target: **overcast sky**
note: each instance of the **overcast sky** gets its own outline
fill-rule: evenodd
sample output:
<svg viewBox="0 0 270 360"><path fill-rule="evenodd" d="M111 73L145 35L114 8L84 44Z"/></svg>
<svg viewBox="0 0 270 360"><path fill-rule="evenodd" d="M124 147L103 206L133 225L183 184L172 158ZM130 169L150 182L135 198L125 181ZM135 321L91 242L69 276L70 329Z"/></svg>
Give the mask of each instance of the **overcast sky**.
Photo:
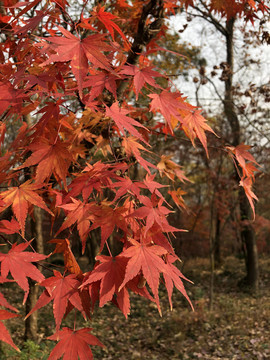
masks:
<svg viewBox="0 0 270 360"><path fill-rule="evenodd" d="M258 86L266 83L269 87L270 77L270 46L266 44L260 44L260 46L251 46L248 50L243 41L243 32L239 30L244 22L237 21L236 26L234 48L235 66L234 84L239 83L242 89L246 89L252 83ZM225 37L217 31L214 26L200 18L194 18L188 25L185 31L179 34L182 40L196 46L200 47L201 53L201 57L205 58L207 62L207 74L211 78L220 94L222 95L224 91L224 83L218 79L220 74L212 79L210 75L213 66L217 65L226 60L225 45ZM201 106L209 113L214 114L221 114L222 105L214 88L210 83L200 86L198 93ZM185 81L184 77L179 77L177 84L180 91L184 93L192 104L196 105L195 91L198 84L194 84L192 80L194 76L198 76L198 70L193 70L189 72L189 82ZM169 23L171 30L177 32L183 28L183 25L187 23L186 16L183 12L182 14L172 17ZM262 106L268 109L268 119L264 115L265 125L258 129L267 134L268 131L270 137L270 118L270 103L263 102ZM245 49L249 52L253 60L261 60L259 65L255 63L248 66L243 66L245 57ZM258 113L249 116L252 122L262 115ZM265 24L265 30L270 31L270 22ZM254 29L251 24L249 27L252 31ZM250 99L248 97L245 101L249 103ZM265 138L262 143L269 142Z"/></svg>

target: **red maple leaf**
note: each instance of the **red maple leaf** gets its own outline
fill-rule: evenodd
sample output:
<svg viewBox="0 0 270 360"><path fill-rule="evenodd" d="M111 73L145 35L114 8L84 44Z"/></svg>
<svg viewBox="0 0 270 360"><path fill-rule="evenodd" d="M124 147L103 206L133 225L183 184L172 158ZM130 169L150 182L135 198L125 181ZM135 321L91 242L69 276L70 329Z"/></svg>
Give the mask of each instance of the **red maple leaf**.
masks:
<svg viewBox="0 0 270 360"><path fill-rule="evenodd" d="M161 312L159 304L159 298L158 294L159 280L160 273L166 272L166 267L164 262L161 258L161 256L166 254L166 250L160 246L142 242L140 243L133 239L129 239L132 246L122 252L121 256L130 258L127 265L124 279L119 289L119 291L131 280L141 272L146 280L152 291L158 308L159 312Z"/></svg>
<svg viewBox="0 0 270 360"><path fill-rule="evenodd" d="M164 201L165 201L165 199L158 189L165 187L167 187L167 185L163 185L155 181L154 182L155 174L151 175L149 175L147 174L140 186L143 188L148 189L152 194L156 194L157 195Z"/></svg>
<svg viewBox="0 0 270 360"><path fill-rule="evenodd" d="M19 348L16 346L12 340L8 331L4 324L0 321L0 340L1 340L7 343L13 347L15 349L20 352ZM20 316L17 314L15 314L5 310L0 310L0 320L4 320L16 317Z"/></svg>
<svg viewBox="0 0 270 360"><path fill-rule="evenodd" d="M6 130L6 124L1 121L0 122L0 144L3 143L4 143L5 136Z"/></svg>
<svg viewBox="0 0 270 360"><path fill-rule="evenodd" d="M96 260L101 262L94 269L82 284L83 287L87 285L97 281L101 281L100 287L99 300L99 306L102 307L108 302L112 300L114 293L117 297L116 300L119 306L126 318L130 311L130 306L128 290L123 287L120 292L119 289L120 286L124 277L125 273L126 266L128 261L125 257L121 256L112 257L108 256L101 255L96 257Z"/></svg>
<svg viewBox="0 0 270 360"><path fill-rule="evenodd" d="M174 256L174 250L171 244L168 240L168 239L163 233L158 224L155 224L147 234L145 234L148 239L149 237L149 240L150 242L160 246L166 250L168 254L173 254Z"/></svg>
<svg viewBox="0 0 270 360"><path fill-rule="evenodd" d="M69 192L69 196L72 197L82 195L84 201L86 201L91 194L94 188L97 192L101 192L103 187L109 187L111 184L111 179L116 177L114 173L111 170L109 165L102 163L99 161L92 165L88 164L83 170L82 173L77 176L71 183L69 186L70 191ZM121 164L123 171L128 167L124 164ZM122 168L117 166L116 166L115 170Z"/></svg>
<svg viewBox="0 0 270 360"><path fill-rule="evenodd" d="M144 297L154 302L154 300L145 287L145 283L141 281L142 276L136 276L132 279L119 291L119 288L125 275L125 271L128 260L121 255L115 257L101 256L96 257L100 262L85 280L87 280L81 285L86 288L89 284L89 291L91 295L92 305L100 298L100 307L104 306L108 301L112 301L121 311L126 318L130 312L130 300L128 290L129 289L135 293ZM116 294L116 298L112 295Z"/></svg>
<svg viewBox="0 0 270 360"><path fill-rule="evenodd" d="M165 285L168 293L169 303L172 310L172 301L171 299L173 291L173 287L175 286L184 296L188 301L192 309L193 310L194 310L193 306L187 294L182 281L181 279L184 279L190 282L192 282L186 278L177 267L173 265L174 260L175 262L178 258L178 257L171 255L167 255L166 258L166 271L163 275L165 281Z"/></svg>
<svg viewBox="0 0 270 360"><path fill-rule="evenodd" d="M99 21L101 21L106 28L109 32L114 40L115 40L114 35L114 30L116 30L127 44L128 44L128 42L125 36L117 24L111 20L117 19L117 16L116 16L111 13L104 11L105 9L105 7L103 7L97 6L92 13L93 15L97 17Z"/></svg>
<svg viewBox="0 0 270 360"><path fill-rule="evenodd" d="M175 0L165 0L164 3L164 8L170 13L175 14L175 8L179 7L178 6ZM187 0L185 1L185 5L187 8L186 2L187 4ZM188 0L191 1L193 0Z"/></svg>
<svg viewBox="0 0 270 360"><path fill-rule="evenodd" d="M55 123L57 123L57 126L60 119L60 106L63 102L63 99L59 99L55 102L49 101L44 104L46 105L42 107L37 113L38 114L43 114L39 119L39 120L32 128L35 132L35 137L38 138L38 141L31 144L32 147L33 145L33 149L29 148L29 150L33 151L38 150L37 144L40 144L40 142L44 142L44 139L47 140L46 138L41 138L43 137L45 128L50 128L50 133L52 133L51 129L55 129ZM51 143L55 143L55 139L51 139ZM37 148L35 150L35 144ZM40 138L37 137L40 136Z"/></svg>
<svg viewBox="0 0 270 360"><path fill-rule="evenodd" d="M14 31L14 34L22 36L24 36L29 32L33 32L38 25L41 21L47 14L47 12L40 11L36 10L37 15L25 21L26 25L22 27L18 27L18 29Z"/></svg>
<svg viewBox="0 0 270 360"><path fill-rule="evenodd" d="M134 65L127 65L123 67L123 68L120 72L120 74L130 75L134 76L134 84L136 97L136 101L138 98L139 92L146 82L150 85L156 88L160 88L160 86L155 82L154 77L162 77L163 75L156 71L152 70L153 67L148 67L140 68Z"/></svg>
<svg viewBox="0 0 270 360"><path fill-rule="evenodd" d="M69 6L69 4L67 0L52 0L52 2L53 2L58 6L63 9L65 9L65 6Z"/></svg>
<svg viewBox="0 0 270 360"><path fill-rule="evenodd" d="M92 203L87 203L71 198L72 203L57 206L69 212L64 222L58 231L57 230L56 237L60 233L65 229L70 227L77 221L77 227L82 243L82 252L84 253L86 241L88 235L90 230L90 221L94 217L91 215L95 210L97 208L96 204Z"/></svg>
<svg viewBox="0 0 270 360"><path fill-rule="evenodd" d="M147 196L141 196L140 201L145 205L137 209L126 217L135 217L143 219L146 218L146 223L145 232L149 231L152 226L156 223L158 224L163 232L170 232L179 231L177 228L170 226L165 216L172 212L161 204L164 202L161 198L155 205L155 199L153 203ZM152 200L154 196L156 195L152 195Z"/></svg>
<svg viewBox="0 0 270 360"><path fill-rule="evenodd" d="M111 188L119 188L116 192L116 194L114 200L113 199L114 202L124 195L130 194L134 196L139 197L140 193L140 188L138 185L138 183L132 181L129 177L124 177L126 178L120 178L118 182L113 183L111 186Z"/></svg>
<svg viewBox="0 0 270 360"><path fill-rule="evenodd" d="M0 295L0 306L2 306L16 312L18 312L18 310L10 304L8 302L5 298L3 294L1 292ZM0 277L0 283L11 282L13 281L8 279L7 279L1 276Z"/></svg>
<svg viewBox="0 0 270 360"><path fill-rule="evenodd" d="M127 210L126 207L122 206L115 209L109 206L109 203L104 202L101 203L100 208L96 207L94 216L95 216L93 223L90 229L91 230L101 227L101 237L100 250L101 252L106 241L113 232L116 227L122 229L127 234L127 224L124 217Z"/></svg>
<svg viewBox="0 0 270 360"><path fill-rule="evenodd" d="M14 311L18 312L18 310L10 304L8 302L2 293L0 293L0 306L2 306Z"/></svg>
<svg viewBox="0 0 270 360"><path fill-rule="evenodd" d="M104 73L99 73L95 75L92 75L86 79L83 84L83 88L91 86L91 91L89 95L90 95L88 101L91 101L90 102L102 93L103 89L105 88L113 94L115 98L117 98L116 89L116 82L117 76L113 75L115 74L108 73L102 72Z"/></svg>
<svg viewBox="0 0 270 360"><path fill-rule="evenodd" d="M232 17L236 17L237 13L241 13L244 8L243 4L234 0L229 0L225 1L221 0L211 0L210 5L210 11L212 11L220 13L223 17L226 16L228 20L229 19Z"/></svg>
<svg viewBox="0 0 270 360"><path fill-rule="evenodd" d="M60 26L58 28L65 37L56 37L58 36L47 38L46 40L53 44L48 47L57 53L49 56L49 59L41 64L44 66L52 62L60 62L71 61L71 65L72 71L78 83L80 98L82 95L83 83L88 72L88 60L96 66L109 71L109 72L113 72L107 58L101 51L110 51L112 47L104 41L105 36L100 34L91 35L81 40ZM45 46L45 50L48 51L47 46Z"/></svg>
<svg viewBox="0 0 270 360"><path fill-rule="evenodd" d="M0 114L4 113L9 107L10 106L12 106L12 111L17 113L18 114L20 113L22 100L27 97L23 94L23 90L18 90L13 87L9 82L3 83L5 82L1 82L0 85Z"/></svg>
<svg viewBox="0 0 270 360"><path fill-rule="evenodd" d="M21 228L19 223L13 218L12 217L11 221L5 220L1 220L0 223L0 231L1 233L10 234L19 233ZM4 205L5 205L4 201L3 204Z"/></svg>
<svg viewBox="0 0 270 360"><path fill-rule="evenodd" d="M142 125L142 124L130 117L126 116L126 115L130 112L122 107L119 107L119 104L117 100L116 102L114 102L110 108L106 107L106 116L111 117L121 132L125 135L125 129L132 135L136 137L142 141L146 143L142 136L134 126L136 126L142 128L147 131L149 130Z"/></svg>
<svg viewBox="0 0 270 360"><path fill-rule="evenodd" d="M251 8L252 7L255 11L256 9L256 4L254 0L247 0L247 1Z"/></svg>
<svg viewBox="0 0 270 360"><path fill-rule="evenodd" d="M59 271L54 270L54 276L46 279L40 283L40 285L46 287L46 288L39 298L37 302L31 311L27 314L26 318L30 316L33 312L45 306L51 301L53 301L53 309L56 326L56 331L58 331L60 327L63 318L69 304L69 311L74 307L80 311L85 314L78 288L81 284L81 282L74 273L67 276L63 276Z"/></svg>
<svg viewBox="0 0 270 360"><path fill-rule="evenodd" d="M127 0L117 0L118 7L119 6L125 8L131 8L131 5L127 4L127 1L126 3Z"/></svg>
<svg viewBox="0 0 270 360"><path fill-rule="evenodd" d="M171 132L175 127L178 122L182 119L180 116L180 109L189 112L195 108L191 105L186 103L179 92L174 92L174 93L164 90L159 94L149 94L148 96L153 99L150 105L150 111L158 111L162 114L170 128Z"/></svg>
<svg viewBox="0 0 270 360"><path fill-rule="evenodd" d="M245 168L243 170L243 176L245 176L253 179L254 180L255 180L254 175L256 174L254 173L259 171L258 168L257 168L250 162L245 164Z"/></svg>
<svg viewBox="0 0 270 360"><path fill-rule="evenodd" d="M12 187L8 189L10 190L5 191L0 194L0 198L4 201L5 205L3 210L11 205L12 205L12 209L20 225L21 230L24 237L25 226L25 222L28 212L29 204L32 204L41 208L45 210L53 216L53 214L47 207L45 203L42 198L38 195L36 191L42 187L42 184L31 184L29 179L26 182L17 187Z"/></svg>
<svg viewBox="0 0 270 360"><path fill-rule="evenodd" d="M83 360L93 360L93 355L89 345L96 345L101 347L105 347L97 338L90 333L92 329L88 328L81 329L76 331L66 327L62 330L47 338L56 341L60 340L58 344L54 348L49 356L48 360L55 360L60 359L64 354L63 360L74 360L78 359Z"/></svg>
<svg viewBox="0 0 270 360"><path fill-rule="evenodd" d="M38 282L42 281L44 278L43 274L30 262L36 262L44 259L48 257L45 255L32 252L23 251L28 247L29 243L23 243L18 245L13 243L12 247L7 254L0 253L1 270L1 274L5 279L9 272L18 284L25 292L23 303L24 304L27 298L29 291L29 285L27 279L29 277L34 280Z"/></svg>
<svg viewBox="0 0 270 360"><path fill-rule="evenodd" d="M31 9L37 5L40 1L41 0L34 0L29 3L28 1L26 2L17 2L17 0L5 0L4 2L5 6L10 7L10 8L12 12L13 8L19 7L19 11L21 8L21 7L25 6L25 8L18 13L16 17L17 18L21 17L23 15L29 11Z"/></svg>
<svg viewBox="0 0 270 360"><path fill-rule="evenodd" d="M24 139L25 141L25 137L29 134L28 133L29 130L26 122L23 122L22 126L19 128L18 133L16 138L12 143L11 145L12 151L15 151L20 148L21 145L25 146Z"/></svg>

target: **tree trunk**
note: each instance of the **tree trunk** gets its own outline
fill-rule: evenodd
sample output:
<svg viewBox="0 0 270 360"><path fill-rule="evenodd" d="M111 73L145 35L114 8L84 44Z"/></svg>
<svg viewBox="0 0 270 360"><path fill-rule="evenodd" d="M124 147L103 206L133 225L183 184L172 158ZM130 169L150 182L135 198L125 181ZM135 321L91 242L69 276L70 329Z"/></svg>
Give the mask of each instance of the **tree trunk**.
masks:
<svg viewBox="0 0 270 360"><path fill-rule="evenodd" d="M214 192L211 203L210 222L209 242L210 248L210 281L209 302L209 310L211 311L213 310L214 296L214 285L215 265L215 243L216 223L216 216L215 211L216 213L215 202L215 192Z"/></svg>
<svg viewBox="0 0 270 360"><path fill-rule="evenodd" d="M35 221L31 220L31 227L32 237L35 237L35 239L32 243L32 246L36 249L38 253L44 254L43 236L42 229L42 220L43 218L42 209L38 207L34 207L34 217ZM25 320L25 327L24 340L32 339L30 340L36 340L38 327L37 323L38 319L38 314L39 313L35 312ZM36 283L29 278L29 295L26 302L25 307L25 311L27 315L32 308L33 308L36 303L38 295L38 291L39 287L34 284ZM41 269L38 265L38 267L41 272Z"/></svg>
<svg viewBox="0 0 270 360"><path fill-rule="evenodd" d="M241 219L243 223L241 231L241 238L245 250L246 272L247 272L246 277L246 282L248 286L252 288L255 292L258 291L259 285L259 273L258 254L255 233L252 225L248 219L250 219L250 206L247 199L243 189L240 189L240 205Z"/></svg>
<svg viewBox="0 0 270 360"><path fill-rule="evenodd" d="M233 55L234 27L235 19L232 18L226 22L226 40L227 62L224 69L225 87L224 111L231 128L231 133L232 145L236 146L241 143L240 130L240 125L233 100L233 90L232 92L234 59ZM242 187L239 192L239 205L241 217L241 222L244 222L244 226L241 229L241 236L246 252L246 257L247 285L253 288L255 291L258 290L259 277L258 264L258 254L254 231L252 225L246 220L250 219L250 208Z"/></svg>
<svg viewBox="0 0 270 360"><path fill-rule="evenodd" d="M216 226L215 230L214 247L214 256L215 264L219 266L221 263L221 258L220 241L220 233L221 229L220 224L221 224L220 219L218 214L216 214Z"/></svg>

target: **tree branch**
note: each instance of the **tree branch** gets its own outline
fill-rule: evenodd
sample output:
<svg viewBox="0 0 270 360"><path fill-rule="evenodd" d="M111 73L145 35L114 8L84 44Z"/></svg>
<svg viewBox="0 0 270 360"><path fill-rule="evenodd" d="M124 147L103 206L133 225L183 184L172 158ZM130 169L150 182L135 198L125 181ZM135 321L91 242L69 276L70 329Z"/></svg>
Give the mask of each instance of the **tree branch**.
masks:
<svg viewBox="0 0 270 360"><path fill-rule="evenodd" d="M160 29L162 25L163 21L164 13L164 7L163 0L151 0L145 5L144 5L138 25L137 31L134 37L134 40L126 61L127 64L135 65L136 64L143 49L152 39ZM118 87L117 92L118 98L122 95L128 86L128 81L122 81ZM149 25L145 24L149 15L153 16L155 20Z"/></svg>
<svg viewBox="0 0 270 360"><path fill-rule="evenodd" d="M206 11L204 11L198 7L194 5L192 7L200 13L202 15L194 15L200 17L201 17L207 21L211 24L214 25L219 32L226 36L227 32L226 28L215 18L213 16L210 12L209 8L207 6L204 2L200 0L200 2Z"/></svg>

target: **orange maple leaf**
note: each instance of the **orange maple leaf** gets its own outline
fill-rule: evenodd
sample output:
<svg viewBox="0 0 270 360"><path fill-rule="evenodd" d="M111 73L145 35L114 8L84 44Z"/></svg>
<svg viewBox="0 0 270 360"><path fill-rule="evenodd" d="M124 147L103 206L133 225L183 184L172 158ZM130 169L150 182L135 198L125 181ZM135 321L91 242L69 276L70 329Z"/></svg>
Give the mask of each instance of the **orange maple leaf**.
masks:
<svg viewBox="0 0 270 360"><path fill-rule="evenodd" d="M135 137L131 136L127 137L123 137L122 145L125 149L127 157L131 157L132 155L136 158L138 162L148 173L149 174L151 174L149 167L155 168L157 167L146 160L141 156L141 154L140 150L150 152L150 151L146 149L143 145L141 145Z"/></svg>
<svg viewBox="0 0 270 360"><path fill-rule="evenodd" d="M206 138L205 131L207 131L211 132L216 135L214 131L211 128L206 122L206 120L201 114L201 110L195 110L194 112L190 112L188 115L183 118L183 122L182 125L183 129L192 142L193 146L195 146L194 140L197 136L198 137L204 148L208 157L207 141Z"/></svg>
<svg viewBox="0 0 270 360"><path fill-rule="evenodd" d="M67 239L54 239L49 241L49 243L55 243L56 245L55 249L52 254L59 253L63 253L64 259L65 269L71 273L77 275L83 274L77 262L71 249L69 240Z"/></svg>
<svg viewBox="0 0 270 360"><path fill-rule="evenodd" d="M5 191L0 194L0 198L4 201L5 205L2 211L11 205L14 214L20 225L23 237L25 230L25 223L28 211L29 204L32 204L41 208L45 210L53 216L54 216L52 212L48 209L45 203L42 198L38 195L36 191L42 187L42 184L31 184L31 180L27 180L26 182L17 187L12 187L8 189L10 190Z"/></svg>
<svg viewBox="0 0 270 360"><path fill-rule="evenodd" d="M172 190L167 192L171 195L171 196L174 202L178 207L182 207L182 208L186 209L185 201L184 200L182 196L186 194L187 193L180 188L176 189L178 190Z"/></svg>
<svg viewBox="0 0 270 360"><path fill-rule="evenodd" d="M42 183L45 179L49 178L53 173L57 180L60 178L63 182L66 189L66 178L68 170L70 164L73 159L71 154L68 149L67 145L59 140L58 139L55 143L51 143L46 139L42 137L39 141L32 144L27 148L33 152L32 154L19 169L26 167L32 166L37 164L36 176L35 179L37 183Z"/></svg>
<svg viewBox="0 0 270 360"><path fill-rule="evenodd" d="M181 167L177 164L171 160L170 160L172 156L170 156L162 155L161 158L160 162L157 165L157 167L161 176L166 175L169 179L174 180L175 175L179 180L183 182L186 181L190 181L185 175L183 170L181 170Z"/></svg>
<svg viewBox="0 0 270 360"><path fill-rule="evenodd" d="M242 143L235 147L227 147L235 156L236 159L241 167L243 172L243 176L248 177L254 177L254 172L259 170L252 164L259 166L259 165L254 158L254 157L247 151L251 149L251 146L247 145L246 145ZM245 161L249 161L248 163Z"/></svg>
<svg viewBox="0 0 270 360"><path fill-rule="evenodd" d="M88 234L90 230L90 220L93 220L93 215L92 215L97 207L94 203L90 203L82 202L71 197L72 203L65 204L58 206L69 212L64 222L59 230L57 231L56 236L60 233L65 229L70 227L77 221L77 227L82 243L82 251L84 254L85 246Z"/></svg>
<svg viewBox="0 0 270 360"><path fill-rule="evenodd" d="M239 184L239 185L243 187L244 190L249 202L252 209L253 215L253 221L255 218L255 213L254 200L258 200L257 196L256 196L252 190L252 179L250 178L242 178Z"/></svg>

